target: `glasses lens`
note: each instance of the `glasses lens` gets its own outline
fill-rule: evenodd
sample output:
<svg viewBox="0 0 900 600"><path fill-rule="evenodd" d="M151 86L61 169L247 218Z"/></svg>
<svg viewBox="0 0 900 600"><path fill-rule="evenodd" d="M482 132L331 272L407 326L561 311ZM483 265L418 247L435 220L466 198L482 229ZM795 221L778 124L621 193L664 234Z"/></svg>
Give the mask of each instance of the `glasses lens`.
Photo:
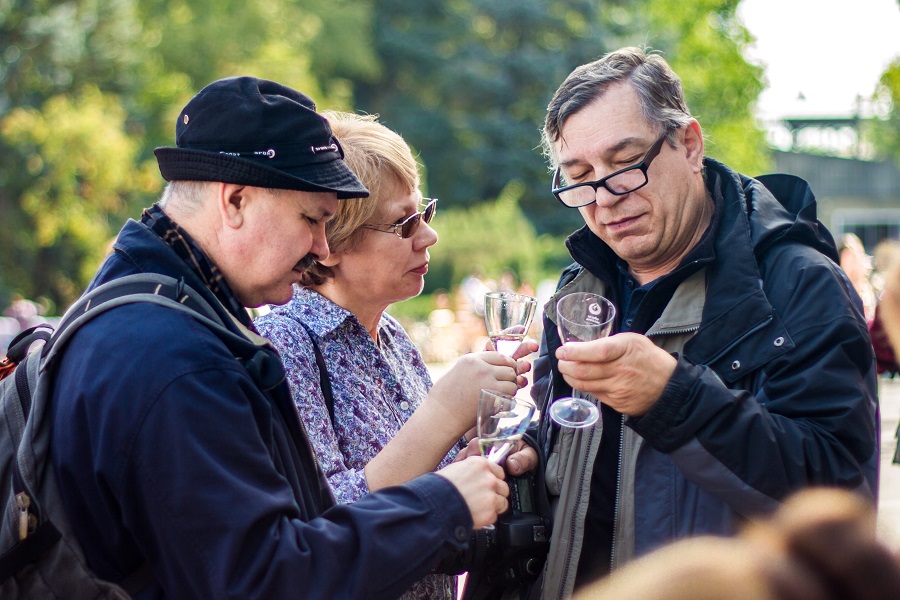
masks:
<svg viewBox="0 0 900 600"><path fill-rule="evenodd" d="M414 235L418 228L420 222L424 220L425 223L430 223L436 211L436 200L432 200L426 207L424 211L415 213L402 223L401 234L402 238L406 239Z"/></svg>
<svg viewBox="0 0 900 600"><path fill-rule="evenodd" d="M605 184L607 188L616 194L622 195L643 187L647 182L647 176L643 169L636 167L618 174L606 180Z"/></svg>
<svg viewBox="0 0 900 600"><path fill-rule="evenodd" d="M436 211L436 200L432 199L428 204L425 209L423 213L423 219L426 224L430 223Z"/></svg>
<svg viewBox="0 0 900 600"><path fill-rule="evenodd" d="M577 207L592 203L596 198L596 192L590 184L585 184L561 191L557 193L558 198L566 205L572 207Z"/></svg>
<svg viewBox="0 0 900 600"><path fill-rule="evenodd" d="M415 232L421 219L422 215L421 213L417 213L412 215L402 223L401 234L402 238L406 239L412 236Z"/></svg>

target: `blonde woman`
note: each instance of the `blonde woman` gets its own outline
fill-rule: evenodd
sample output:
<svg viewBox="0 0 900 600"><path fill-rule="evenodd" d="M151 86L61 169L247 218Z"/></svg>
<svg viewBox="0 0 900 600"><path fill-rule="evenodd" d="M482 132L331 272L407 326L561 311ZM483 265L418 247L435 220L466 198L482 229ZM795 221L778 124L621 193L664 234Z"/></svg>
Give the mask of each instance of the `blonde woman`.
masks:
<svg viewBox="0 0 900 600"><path fill-rule="evenodd" d="M417 164L405 140L370 116L325 112L347 163L370 191L370 198L345 200L325 229L331 254L307 271L291 302L256 320L260 332L271 339L283 357L294 398L320 463L339 502L348 503L382 487L401 483L451 462L465 443L464 434L474 427L478 390L487 388L511 394L526 383L523 375L531 366L492 351L464 355L446 375L433 384L421 355L399 323L385 311L390 304L420 295L429 264L429 248L439 241L437 233L431 226L438 200L422 198ZM431 574L408 591L403 598L455 599L456 577ZM515 475L530 467L535 456L528 450L509 456L508 469ZM320 350L333 398L333 419L328 408L315 350ZM536 350L534 341L520 347L518 358Z"/></svg>

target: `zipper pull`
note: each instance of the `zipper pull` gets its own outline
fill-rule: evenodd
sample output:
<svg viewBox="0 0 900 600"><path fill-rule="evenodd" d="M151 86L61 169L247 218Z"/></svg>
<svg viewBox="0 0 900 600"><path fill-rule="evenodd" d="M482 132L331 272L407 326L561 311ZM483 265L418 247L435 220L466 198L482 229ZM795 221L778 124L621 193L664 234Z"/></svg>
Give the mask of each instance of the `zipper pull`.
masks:
<svg viewBox="0 0 900 600"><path fill-rule="evenodd" d="M28 509L30 505L30 498L25 492L16 493L16 504L20 511L18 520L19 530L19 540L24 540L28 534L29 514Z"/></svg>

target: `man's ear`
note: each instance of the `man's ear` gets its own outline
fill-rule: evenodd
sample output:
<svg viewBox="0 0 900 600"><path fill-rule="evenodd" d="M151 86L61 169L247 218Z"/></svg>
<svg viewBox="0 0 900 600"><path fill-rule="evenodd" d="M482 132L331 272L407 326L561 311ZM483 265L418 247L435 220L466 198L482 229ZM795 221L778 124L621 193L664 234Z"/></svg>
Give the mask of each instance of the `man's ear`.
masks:
<svg viewBox="0 0 900 600"><path fill-rule="evenodd" d="M251 198L250 189L246 186L224 183L218 183L217 194L216 201L217 209L224 227L235 229L240 228L243 224L246 214L248 204Z"/></svg>
<svg viewBox="0 0 900 600"><path fill-rule="evenodd" d="M682 140L688 161L693 167L695 172L699 172L702 170L703 162L704 141L701 126L694 118L683 129Z"/></svg>

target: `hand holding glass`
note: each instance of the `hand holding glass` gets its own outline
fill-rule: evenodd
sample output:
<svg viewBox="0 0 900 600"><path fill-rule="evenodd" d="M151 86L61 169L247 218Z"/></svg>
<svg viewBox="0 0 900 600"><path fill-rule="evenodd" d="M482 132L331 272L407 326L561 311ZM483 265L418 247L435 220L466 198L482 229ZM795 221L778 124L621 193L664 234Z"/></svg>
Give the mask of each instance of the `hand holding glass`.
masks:
<svg viewBox="0 0 900 600"><path fill-rule="evenodd" d="M498 352L511 357L518 348L527 333L533 319L537 305L537 299L530 296L509 292L490 292L485 295L485 322L488 335Z"/></svg>
<svg viewBox="0 0 900 600"><path fill-rule="evenodd" d="M611 330L615 313L615 307L608 299L596 294L579 292L563 296L557 303L557 324L560 337L563 343L592 341L608 336ZM558 399L550 406L549 413L553 420L564 427L587 427L593 425L599 418L599 411L595 404L585 399L571 397Z"/></svg>

